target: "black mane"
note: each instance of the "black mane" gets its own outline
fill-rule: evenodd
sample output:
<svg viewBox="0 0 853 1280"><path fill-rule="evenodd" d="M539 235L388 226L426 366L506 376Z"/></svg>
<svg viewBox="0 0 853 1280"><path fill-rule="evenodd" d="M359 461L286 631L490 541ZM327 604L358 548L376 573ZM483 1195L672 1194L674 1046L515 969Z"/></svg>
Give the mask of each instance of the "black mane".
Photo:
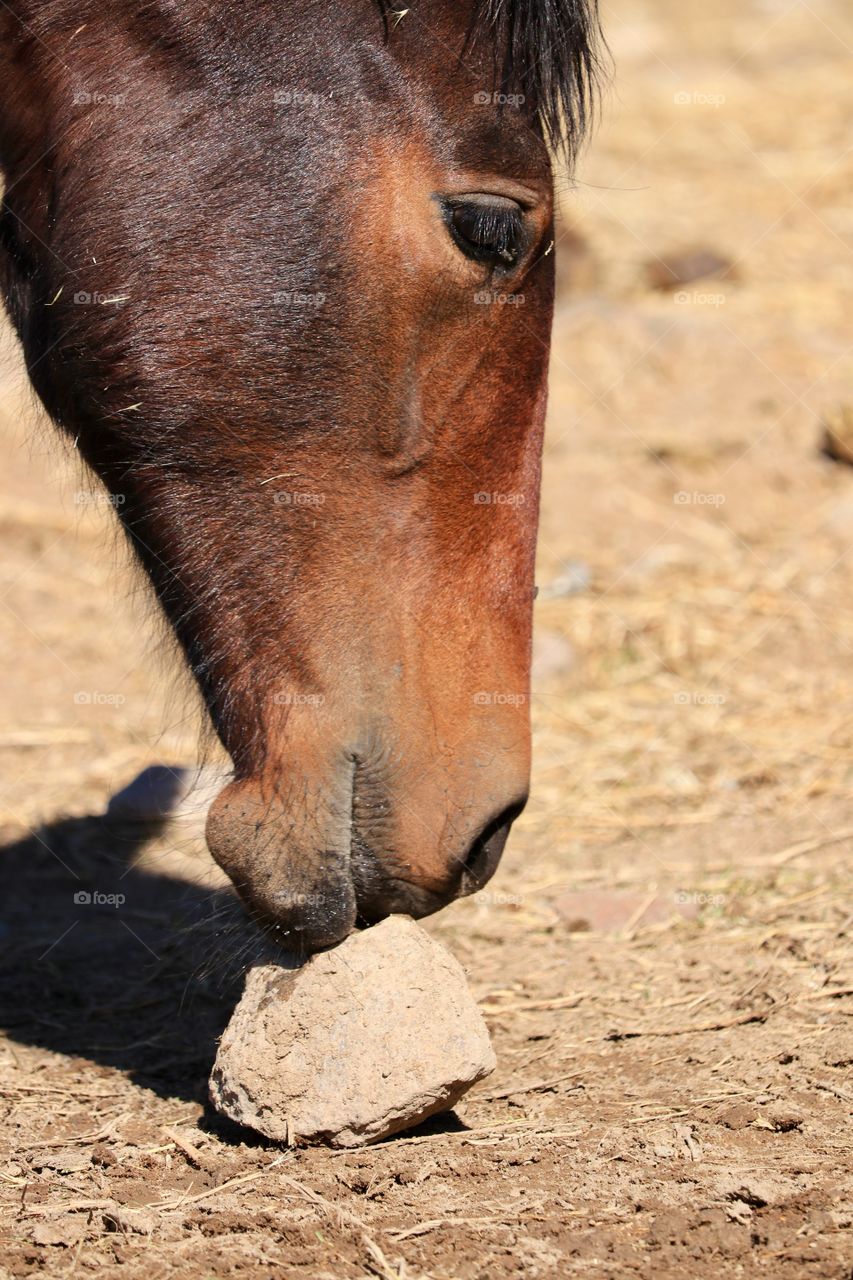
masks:
<svg viewBox="0 0 853 1280"><path fill-rule="evenodd" d="M501 60L501 82L506 91L522 93L538 115L546 137L553 148L574 156L593 111L599 67L600 27L597 0L479 0L475 36L491 34Z"/></svg>
<svg viewBox="0 0 853 1280"><path fill-rule="evenodd" d="M546 139L553 149L574 158L593 112L600 66L599 50L603 46L599 18L599 0L474 0L474 16L468 43L488 41L494 48L496 79L505 94L522 94L526 104L539 118ZM390 33L389 17L396 12L394 0L377 0L386 24L386 35Z"/></svg>

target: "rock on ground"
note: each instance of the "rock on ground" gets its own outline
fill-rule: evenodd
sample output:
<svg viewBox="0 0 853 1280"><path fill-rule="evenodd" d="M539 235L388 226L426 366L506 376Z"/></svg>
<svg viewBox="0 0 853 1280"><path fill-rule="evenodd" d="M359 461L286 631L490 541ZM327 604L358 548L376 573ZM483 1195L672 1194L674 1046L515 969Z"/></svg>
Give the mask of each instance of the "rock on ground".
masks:
<svg viewBox="0 0 853 1280"><path fill-rule="evenodd" d="M325 1142L338 1147L362 1146L410 1127L455 1104L472 1085L492 1072L496 1061L486 1027L457 959L407 917L395 916L372 928L352 935L338 947L312 956L302 968L292 972L270 964L249 971L242 999L223 1035L210 1081L211 1101L226 1116L277 1141Z"/></svg>

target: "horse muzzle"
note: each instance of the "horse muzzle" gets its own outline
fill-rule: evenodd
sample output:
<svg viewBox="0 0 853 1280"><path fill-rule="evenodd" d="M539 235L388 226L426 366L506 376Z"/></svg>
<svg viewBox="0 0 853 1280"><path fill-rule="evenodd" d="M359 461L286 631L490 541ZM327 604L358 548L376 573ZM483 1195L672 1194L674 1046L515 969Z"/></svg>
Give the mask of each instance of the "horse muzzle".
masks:
<svg viewBox="0 0 853 1280"><path fill-rule="evenodd" d="M207 840L211 853L228 875L253 917L281 947L297 954L311 953L342 941L358 924L372 924L395 912L421 918L482 887L496 871L511 825L526 801L526 779L504 769L484 786L483 776L468 778L439 771L408 788L384 780L357 760L345 756L332 769L279 771L274 778L248 777L231 782L214 801L207 820Z"/></svg>

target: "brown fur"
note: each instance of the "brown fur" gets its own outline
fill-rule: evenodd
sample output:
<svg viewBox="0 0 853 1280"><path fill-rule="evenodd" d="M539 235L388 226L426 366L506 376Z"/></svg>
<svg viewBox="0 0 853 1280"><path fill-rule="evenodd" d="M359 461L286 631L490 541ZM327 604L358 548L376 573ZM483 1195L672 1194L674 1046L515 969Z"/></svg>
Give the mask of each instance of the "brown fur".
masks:
<svg viewBox="0 0 853 1280"><path fill-rule="evenodd" d="M185 651L236 773L208 822L209 845L249 904L287 938L313 948L343 937L356 920L405 909L420 914L480 885L494 870L510 822L525 802L529 768L528 686L534 545L553 283L551 165L541 129L547 103L496 101L515 81L498 14L478 29L478 10L458 0L422 0L401 17L366 0L212 7L162 0L140 7L117 0L19 0L0 10L0 74L10 89L0 115L0 157L8 184L0 224L0 277L37 392L119 503L124 526ZM528 248L518 267L497 274L463 255L451 239L436 198L473 192L524 196ZM484 290L515 296L517 305L481 302Z"/></svg>

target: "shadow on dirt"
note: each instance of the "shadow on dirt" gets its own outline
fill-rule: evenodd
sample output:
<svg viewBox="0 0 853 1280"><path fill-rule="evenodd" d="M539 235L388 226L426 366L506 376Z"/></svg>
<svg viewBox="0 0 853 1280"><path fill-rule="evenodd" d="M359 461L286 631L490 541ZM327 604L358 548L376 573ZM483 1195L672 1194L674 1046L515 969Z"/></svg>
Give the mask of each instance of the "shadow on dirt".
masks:
<svg viewBox="0 0 853 1280"><path fill-rule="evenodd" d="M0 848L0 1025L13 1040L79 1059L81 1071L91 1062L126 1072L134 1082L164 1097L200 1102L204 1110L199 1124L227 1144L269 1146L268 1141L218 1115L208 1102L207 1083L219 1039L241 994L246 967L262 960L290 961L266 940L229 889L211 888L153 870L152 850L161 849L168 860L174 829L167 823L122 822L105 815L59 820ZM465 1130L454 1112L445 1112L411 1131L417 1134ZM145 866L135 863L145 847Z"/></svg>
<svg viewBox="0 0 853 1280"><path fill-rule="evenodd" d="M164 833L165 824L122 823L108 817L85 817L60 820L0 849L0 1023L15 1040L126 1071L134 1081L166 1097L204 1101L216 1044L240 995L245 967L270 951L231 891L207 888L133 865L139 851Z"/></svg>

